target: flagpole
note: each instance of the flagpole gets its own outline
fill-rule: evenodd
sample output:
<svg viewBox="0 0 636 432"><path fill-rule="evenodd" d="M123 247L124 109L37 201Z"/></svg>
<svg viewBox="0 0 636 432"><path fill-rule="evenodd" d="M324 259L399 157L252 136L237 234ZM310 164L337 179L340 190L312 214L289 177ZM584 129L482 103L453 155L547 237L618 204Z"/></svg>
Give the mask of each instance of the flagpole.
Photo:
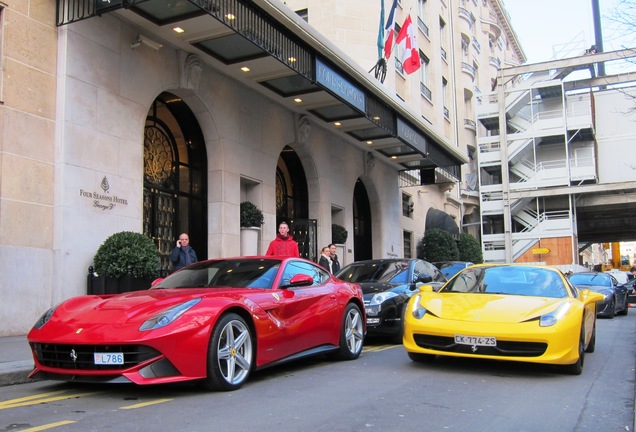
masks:
<svg viewBox="0 0 636 432"><path fill-rule="evenodd" d="M378 59L375 65L369 71L369 73L373 72L376 79L383 83L386 77L387 67L386 62L384 58L385 34L384 35L385 25L384 19L385 17L384 4L384 0L380 0L381 5L381 9L379 27L378 38L377 42L378 50Z"/></svg>

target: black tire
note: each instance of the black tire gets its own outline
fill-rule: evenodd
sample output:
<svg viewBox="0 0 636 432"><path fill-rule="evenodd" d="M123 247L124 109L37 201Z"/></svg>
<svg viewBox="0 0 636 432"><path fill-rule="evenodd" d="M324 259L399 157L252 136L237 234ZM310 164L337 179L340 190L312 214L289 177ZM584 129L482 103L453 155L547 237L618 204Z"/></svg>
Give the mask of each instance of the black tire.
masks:
<svg viewBox="0 0 636 432"><path fill-rule="evenodd" d="M627 300L627 296L626 295L624 305L624 309L622 309L619 313L619 315L624 316L626 316L628 313L629 308L629 304Z"/></svg>
<svg viewBox="0 0 636 432"><path fill-rule="evenodd" d="M423 363L430 363L434 361L436 357L436 355L430 354L417 353L411 352L407 352L408 355L411 360L416 362Z"/></svg>
<svg viewBox="0 0 636 432"><path fill-rule="evenodd" d="M593 353L595 350L596 329L596 323L595 323L592 331L592 335L589 342L587 347L585 350L586 353Z"/></svg>
<svg viewBox="0 0 636 432"><path fill-rule="evenodd" d="M583 324L582 324L579 341L579 354L578 358L576 362L572 364L563 366L563 371L568 374L575 375L581 375L583 368L585 355L584 340L584 333Z"/></svg>
<svg viewBox="0 0 636 432"><path fill-rule="evenodd" d="M610 311L608 317L609 319L613 319L615 317L615 313L616 301L615 297L613 298L609 308Z"/></svg>
<svg viewBox="0 0 636 432"><path fill-rule="evenodd" d="M362 351L364 339L364 325L362 312L358 306L354 303L349 303L346 308L342 320L340 334L340 342L338 350L334 353L333 357L338 360L353 360L358 358Z"/></svg>
<svg viewBox="0 0 636 432"><path fill-rule="evenodd" d="M399 327L398 332L391 337L391 342L395 344L403 344L404 326L406 307L406 303L402 306L401 318L399 323Z"/></svg>
<svg viewBox="0 0 636 432"><path fill-rule="evenodd" d="M251 330L246 321L240 315L229 313L219 319L213 330L208 350L207 377L204 381L204 386L210 390L232 391L240 388L247 380L251 371L254 357L253 348L254 344Z"/></svg>

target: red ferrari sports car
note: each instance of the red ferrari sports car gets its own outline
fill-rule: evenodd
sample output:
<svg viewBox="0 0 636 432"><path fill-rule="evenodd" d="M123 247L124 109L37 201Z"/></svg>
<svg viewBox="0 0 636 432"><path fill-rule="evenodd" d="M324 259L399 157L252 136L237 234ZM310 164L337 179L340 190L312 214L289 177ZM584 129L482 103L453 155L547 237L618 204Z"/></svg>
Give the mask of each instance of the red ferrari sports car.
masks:
<svg viewBox="0 0 636 432"><path fill-rule="evenodd" d="M337 359L349 360L358 358L361 352L366 328L362 294L359 286L336 279L315 263L300 258L241 257L205 261L193 264L155 283L149 290L113 295L90 295L71 298L44 313L27 336L36 364L30 377L71 381L153 384L192 380L201 380L210 390L236 390L243 384L253 370L306 356L327 353Z"/></svg>

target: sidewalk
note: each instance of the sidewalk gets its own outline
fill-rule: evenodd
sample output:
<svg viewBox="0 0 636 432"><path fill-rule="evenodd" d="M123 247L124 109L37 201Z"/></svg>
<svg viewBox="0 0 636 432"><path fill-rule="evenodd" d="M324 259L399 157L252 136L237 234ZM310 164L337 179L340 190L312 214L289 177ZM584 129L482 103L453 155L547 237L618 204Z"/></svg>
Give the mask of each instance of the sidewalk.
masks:
<svg viewBox="0 0 636 432"><path fill-rule="evenodd" d="M29 382L27 376L33 369L34 364L30 348L28 344L25 336L10 336L8 337L0 337L0 386L5 386Z"/></svg>

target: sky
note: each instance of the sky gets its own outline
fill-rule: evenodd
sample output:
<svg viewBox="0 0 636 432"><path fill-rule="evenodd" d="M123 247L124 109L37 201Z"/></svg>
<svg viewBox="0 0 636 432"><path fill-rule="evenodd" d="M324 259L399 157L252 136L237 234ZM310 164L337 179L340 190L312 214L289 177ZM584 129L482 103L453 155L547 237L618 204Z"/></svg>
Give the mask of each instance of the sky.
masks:
<svg viewBox="0 0 636 432"><path fill-rule="evenodd" d="M504 0L504 4L510 16L512 25L520 41L522 47L528 59L526 63L533 63L551 60L555 58L566 58L580 55L595 42L592 8L592 0ZM601 10L604 51L612 51L636 46L636 22L633 29L622 28L611 18L616 16L616 6L619 0L599 0Z"/></svg>

